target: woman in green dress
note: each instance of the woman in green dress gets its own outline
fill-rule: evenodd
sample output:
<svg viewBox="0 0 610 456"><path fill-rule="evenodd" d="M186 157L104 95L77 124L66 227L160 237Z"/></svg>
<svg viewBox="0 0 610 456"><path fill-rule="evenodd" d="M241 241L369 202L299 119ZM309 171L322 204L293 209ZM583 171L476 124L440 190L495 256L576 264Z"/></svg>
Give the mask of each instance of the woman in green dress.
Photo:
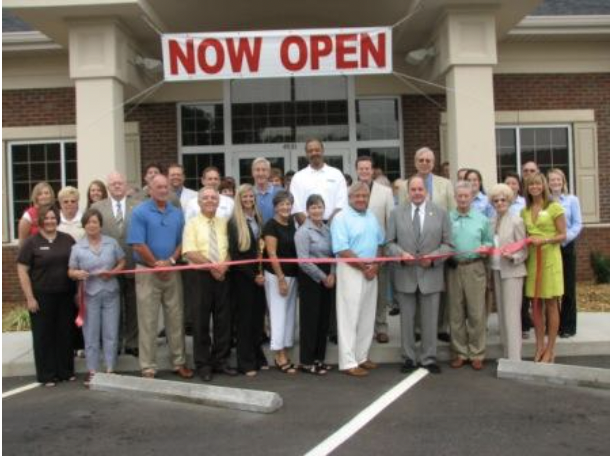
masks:
<svg viewBox="0 0 610 456"><path fill-rule="evenodd" d="M526 296L532 300L537 297L541 305L533 307L536 338L536 347L535 362L554 363L554 351L559 325L559 307L564 290L562 260L560 247L562 242L566 239L566 222L563 207L558 203L553 201L545 175L538 173L527 178L525 182L526 206L521 213L531 243L527 266ZM538 269L536 249L541 248L541 257L540 272ZM545 308L546 326L543 317L542 308ZM548 340L544 341L546 332Z"/></svg>

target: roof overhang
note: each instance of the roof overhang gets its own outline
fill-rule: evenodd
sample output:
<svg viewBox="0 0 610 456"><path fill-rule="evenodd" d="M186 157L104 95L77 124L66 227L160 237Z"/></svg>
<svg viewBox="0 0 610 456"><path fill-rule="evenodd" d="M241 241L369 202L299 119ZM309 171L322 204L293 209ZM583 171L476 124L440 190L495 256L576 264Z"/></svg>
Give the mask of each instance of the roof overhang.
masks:
<svg viewBox="0 0 610 456"><path fill-rule="evenodd" d="M610 15L582 15L578 16L529 16L525 18L507 34L506 40L511 42L526 41L606 41L610 39Z"/></svg>

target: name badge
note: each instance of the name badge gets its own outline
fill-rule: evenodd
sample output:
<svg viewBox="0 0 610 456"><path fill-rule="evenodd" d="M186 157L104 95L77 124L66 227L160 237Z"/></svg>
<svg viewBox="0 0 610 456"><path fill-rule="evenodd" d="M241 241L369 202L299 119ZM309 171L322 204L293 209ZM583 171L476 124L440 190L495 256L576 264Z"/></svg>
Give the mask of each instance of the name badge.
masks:
<svg viewBox="0 0 610 456"><path fill-rule="evenodd" d="M50 250L50 247L48 246L42 246L38 249L43 250Z"/></svg>

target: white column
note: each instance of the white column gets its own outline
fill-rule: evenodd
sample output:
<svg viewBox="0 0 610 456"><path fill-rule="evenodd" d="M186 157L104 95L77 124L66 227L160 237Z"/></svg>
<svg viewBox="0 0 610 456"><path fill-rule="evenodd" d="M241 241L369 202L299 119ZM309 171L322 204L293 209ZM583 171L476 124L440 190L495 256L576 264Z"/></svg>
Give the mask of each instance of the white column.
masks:
<svg viewBox="0 0 610 456"><path fill-rule="evenodd" d="M485 185L490 186L496 183L497 177L496 165L495 120L493 89L493 68L497 61L497 52L495 20L496 8L483 5L454 5L445 11L437 27L434 44L437 55L434 65L434 73L445 78L447 105L447 147L452 177L460 167L477 168L482 174Z"/></svg>
<svg viewBox="0 0 610 456"><path fill-rule="evenodd" d="M495 115L493 93L493 74L491 66L473 66L457 65L451 67L446 75L447 95L447 129L449 160L452 170L451 175L455 176L457 169L466 167L478 169L483 176L483 180L488 188L497 182L495 131Z"/></svg>
<svg viewBox="0 0 610 456"><path fill-rule="evenodd" d="M76 89L77 152L78 160L77 164L79 185L82 194L90 183L94 179L105 179L106 175L113 170L118 170L124 174L126 170L124 122L123 97L123 84L112 77L92 79L79 79L75 81Z"/></svg>

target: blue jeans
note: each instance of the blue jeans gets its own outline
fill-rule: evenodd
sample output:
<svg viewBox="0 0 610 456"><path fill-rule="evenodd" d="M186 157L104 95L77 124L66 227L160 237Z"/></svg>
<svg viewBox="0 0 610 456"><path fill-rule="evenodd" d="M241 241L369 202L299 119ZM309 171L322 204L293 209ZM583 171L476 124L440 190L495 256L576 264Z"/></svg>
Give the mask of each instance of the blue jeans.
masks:
<svg viewBox="0 0 610 456"><path fill-rule="evenodd" d="M103 347L104 358L107 370L114 370L117 357L119 325L120 309L120 295L118 291L114 292L102 291L94 295L86 295L86 313L83 328L87 369L90 371L97 371L99 366L101 348Z"/></svg>

